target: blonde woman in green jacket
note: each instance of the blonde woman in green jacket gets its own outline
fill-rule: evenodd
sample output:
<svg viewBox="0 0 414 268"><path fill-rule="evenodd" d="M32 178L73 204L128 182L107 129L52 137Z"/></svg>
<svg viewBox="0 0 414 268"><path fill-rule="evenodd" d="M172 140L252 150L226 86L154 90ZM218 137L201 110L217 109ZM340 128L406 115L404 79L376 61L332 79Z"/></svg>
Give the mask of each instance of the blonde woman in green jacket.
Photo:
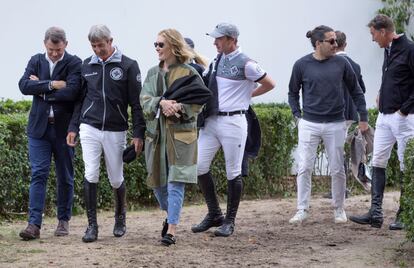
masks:
<svg viewBox="0 0 414 268"><path fill-rule="evenodd" d="M167 211L167 218L164 222L161 244L168 246L176 242L175 234L184 198L185 183L197 183L197 172L196 168L197 158L197 117L203 105L195 104L185 104L176 100L164 98L166 92L177 80L196 75L196 82L203 86L204 85L196 70L186 64L194 56L186 44L181 34L176 29L166 29L160 31L154 44L160 63L149 70L140 95L140 99L146 123L145 156L148 174L147 183L153 190L162 210Z"/></svg>

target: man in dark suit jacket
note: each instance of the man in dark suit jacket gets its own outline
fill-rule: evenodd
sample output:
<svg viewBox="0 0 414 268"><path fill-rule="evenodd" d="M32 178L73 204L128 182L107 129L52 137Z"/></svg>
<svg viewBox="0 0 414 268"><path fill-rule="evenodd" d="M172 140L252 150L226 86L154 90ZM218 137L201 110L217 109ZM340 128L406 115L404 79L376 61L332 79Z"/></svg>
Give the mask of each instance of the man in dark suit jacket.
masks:
<svg viewBox="0 0 414 268"><path fill-rule="evenodd" d="M347 45L345 33L339 31L335 31L337 39L337 44L338 46L336 50L336 54L344 57L348 61L357 77L359 85L361 88L363 93L365 94L366 90L364 82L362 78L360 65L354 61L346 54L345 49ZM350 95L346 89L344 97L345 99L345 118L347 122L348 128L351 124L350 120L351 121L358 122L358 114L356 108Z"/></svg>
<svg viewBox="0 0 414 268"><path fill-rule="evenodd" d="M31 165L31 178L29 194L29 213L28 226L18 234L25 240L29 240L39 238L45 201L47 181L50 169L52 154L54 158L57 178L57 217L59 222L54 235L59 236L68 235L73 201L74 184L73 173L73 163L74 149L66 144L67 129L73 112L74 101L77 97L80 89L81 78L80 74L81 66L81 61L78 57L71 55L65 51L67 44L66 35L63 29L56 27L51 27L46 31L44 41L46 53L32 56L19 83L20 91L25 95L32 95L33 99L27 129L30 165Z"/></svg>

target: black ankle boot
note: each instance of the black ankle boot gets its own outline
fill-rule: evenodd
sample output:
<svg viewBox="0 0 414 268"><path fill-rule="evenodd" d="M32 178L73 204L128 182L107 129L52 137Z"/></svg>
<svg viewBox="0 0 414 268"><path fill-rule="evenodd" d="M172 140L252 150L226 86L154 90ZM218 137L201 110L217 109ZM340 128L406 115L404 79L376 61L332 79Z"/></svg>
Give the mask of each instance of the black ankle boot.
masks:
<svg viewBox="0 0 414 268"><path fill-rule="evenodd" d="M382 204L386 178L386 169L384 168L373 167L373 171L371 191L371 207L368 213L361 216L350 216L349 219L354 222L360 224L369 224L373 227L377 228L381 228L383 221Z"/></svg>
<svg viewBox="0 0 414 268"><path fill-rule="evenodd" d="M402 221L401 216L402 211L403 211L401 207L401 203L400 202L400 206L397 212L396 217L394 221L394 222L389 225L389 230L402 230L404 229L404 225Z"/></svg>
<svg viewBox="0 0 414 268"><path fill-rule="evenodd" d="M403 210L402 197L403 199L404 191L404 184L403 177L404 179L404 174L401 174L400 187L400 193L399 208L396 214L396 216L394 222L389 225L389 230L402 230L404 229L404 225L402 221L401 214Z"/></svg>
<svg viewBox="0 0 414 268"><path fill-rule="evenodd" d="M191 229L193 233L203 232L213 227L217 227L222 225L224 218L220 208L218 200L216 195L216 191L214 182L210 172L206 173L206 174L198 176L199 186L204 196L208 209L208 213L205 217L201 223L192 226Z"/></svg>
<svg viewBox="0 0 414 268"><path fill-rule="evenodd" d="M126 230L126 190L125 183L124 181L118 189L114 189L115 203L115 224L113 229L113 233L115 237L121 237L125 234Z"/></svg>
<svg viewBox="0 0 414 268"><path fill-rule="evenodd" d="M96 206L97 188L97 184L95 183L89 183L85 178L84 183L84 194L85 204L87 212L88 222L88 226L82 239L83 242L92 242L97 240L98 236L98 228L96 212Z"/></svg>
<svg viewBox="0 0 414 268"><path fill-rule="evenodd" d="M239 205L241 197L243 185L242 178L240 175L232 180L228 180L228 194L227 207L226 216L224 222L214 233L217 236L227 237L233 234L235 225L235 220Z"/></svg>

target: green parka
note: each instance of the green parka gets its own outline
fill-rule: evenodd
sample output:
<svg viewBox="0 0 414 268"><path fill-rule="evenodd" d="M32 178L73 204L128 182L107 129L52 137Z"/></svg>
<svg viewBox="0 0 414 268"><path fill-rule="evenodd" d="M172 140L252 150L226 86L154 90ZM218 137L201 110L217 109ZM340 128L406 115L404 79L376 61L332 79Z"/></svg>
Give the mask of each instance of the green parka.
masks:
<svg viewBox="0 0 414 268"><path fill-rule="evenodd" d="M201 110L202 105L187 104L183 104L184 110L180 118L174 117L166 118L161 111L157 114L161 97L171 84L177 79L193 74L197 74L197 71L187 64L177 64L169 67L169 72L164 72L160 66L155 66L149 70L142 88L140 96L140 101L146 122L145 154L146 164L148 174L147 179L147 185L152 188L163 186L168 182L197 183L197 117Z"/></svg>

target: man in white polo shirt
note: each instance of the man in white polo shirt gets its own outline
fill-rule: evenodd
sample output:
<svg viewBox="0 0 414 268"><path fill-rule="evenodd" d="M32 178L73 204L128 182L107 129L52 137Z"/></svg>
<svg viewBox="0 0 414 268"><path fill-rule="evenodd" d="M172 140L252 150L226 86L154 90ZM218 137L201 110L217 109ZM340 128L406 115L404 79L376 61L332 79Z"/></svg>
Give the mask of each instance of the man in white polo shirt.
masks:
<svg viewBox="0 0 414 268"><path fill-rule="evenodd" d="M200 118L201 126L198 153L198 175L199 185L202 191L208 207L208 214L201 223L193 226L192 231L196 233L205 231L212 227L219 227L213 234L226 237L232 234L234 230L235 220L242 192L242 183L241 168L247 135L247 123L245 115L251 101L251 97L259 96L274 88L275 83L259 65L242 52L238 44L239 31L236 26L228 23L219 23L212 32L207 34L215 39L214 44L219 54L211 64L205 78L206 85L212 90L213 96L206 106ZM223 148L225 158L228 183L227 206L226 217L223 216L217 199L214 181L210 172L210 165L216 153L221 147Z"/></svg>

